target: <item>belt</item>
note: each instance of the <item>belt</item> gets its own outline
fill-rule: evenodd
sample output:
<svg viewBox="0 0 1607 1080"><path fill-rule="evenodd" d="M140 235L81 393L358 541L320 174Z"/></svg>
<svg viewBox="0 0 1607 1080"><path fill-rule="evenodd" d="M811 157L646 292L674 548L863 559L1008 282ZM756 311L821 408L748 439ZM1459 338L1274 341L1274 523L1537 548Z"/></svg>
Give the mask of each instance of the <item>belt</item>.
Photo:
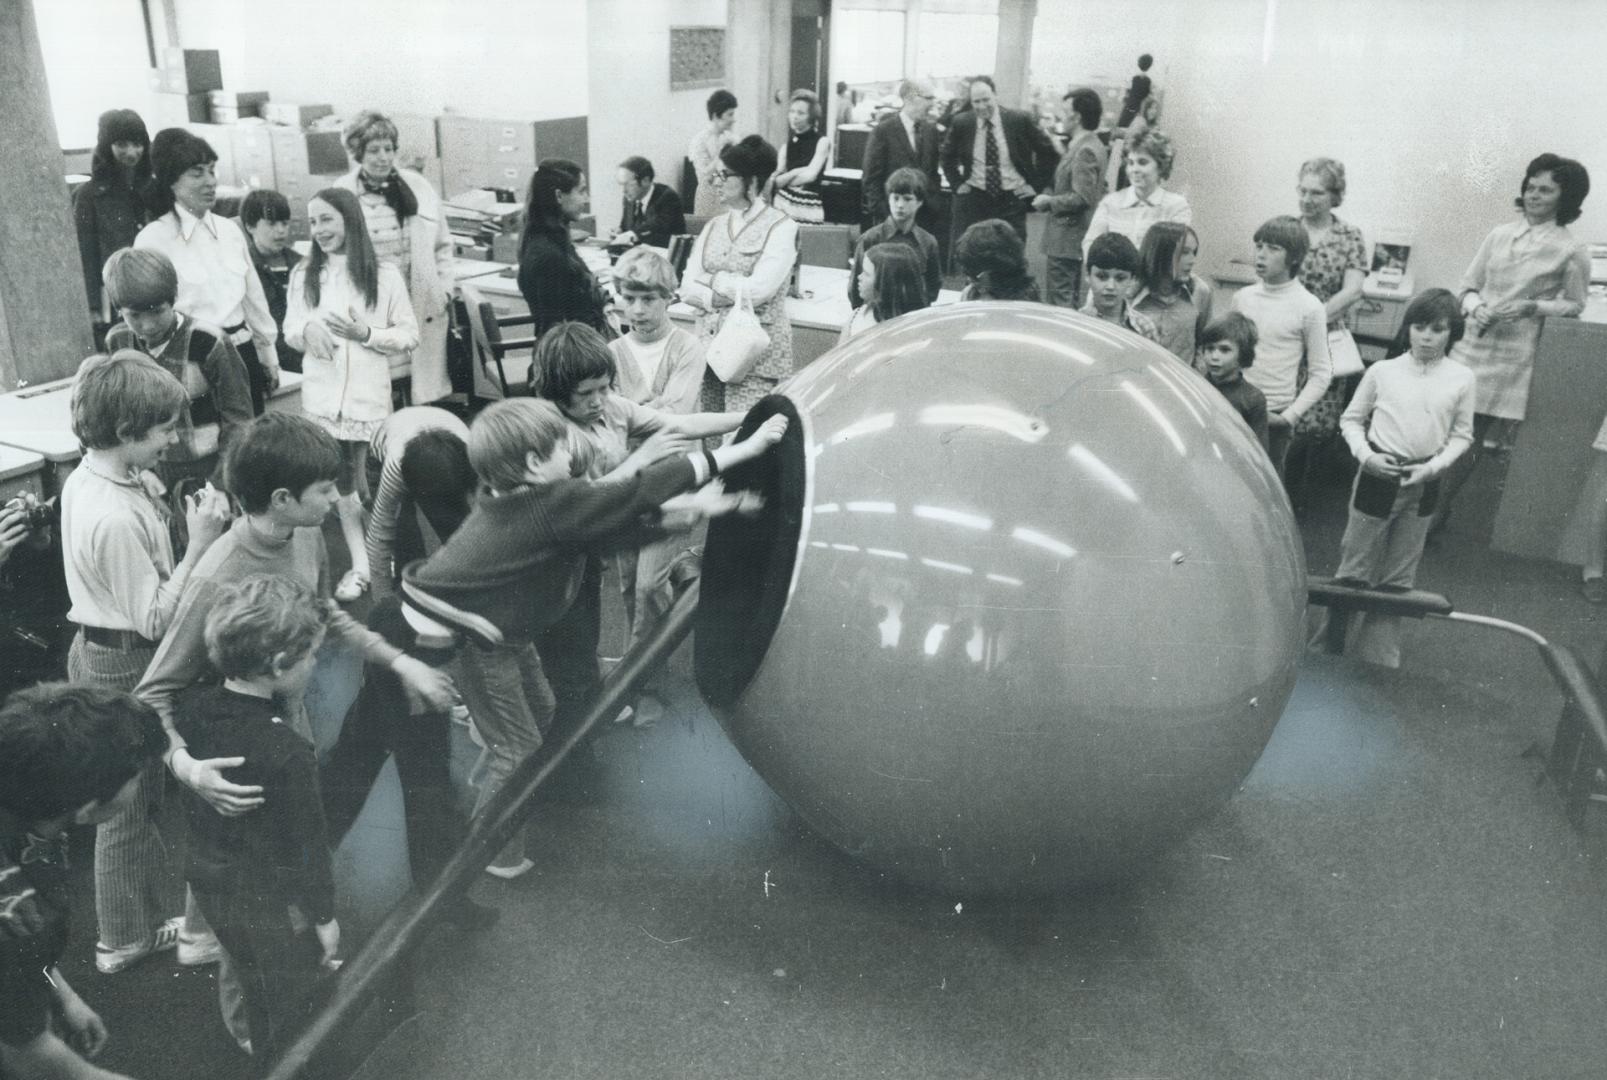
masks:
<svg viewBox="0 0 1607 1080"><path fill-rule="evenodd" d="M1432 456L1428 456L1409 459L1402 459L1381 447L1370 438L1367 438L1367 445L1376 452L1397 458L1397 464L1403 466L1413 466L1425 463L1430 460Z"/></svg>
<svg viewBox="0 0 1607 1080"><path fill-rule="evenodd" d="M251 336L244 322L230 326L222 327L223 332L227 335L232 343L237 344L241 344L243 340L250 340Z"/></svg>
<svg viewBox="0 0 1607 1080"><path fill-rule="evenodd" d="M156 647L156 643L131 630L118 630L82 625L79 628L87 642L102 647L126 652Z"/></svg>

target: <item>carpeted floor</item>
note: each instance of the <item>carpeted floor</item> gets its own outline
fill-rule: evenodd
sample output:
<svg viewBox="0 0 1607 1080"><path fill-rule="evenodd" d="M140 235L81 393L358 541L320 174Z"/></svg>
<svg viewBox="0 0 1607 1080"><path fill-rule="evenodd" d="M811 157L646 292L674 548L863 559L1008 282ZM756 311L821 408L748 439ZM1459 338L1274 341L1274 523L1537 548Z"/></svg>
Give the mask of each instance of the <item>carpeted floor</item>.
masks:
<svg viewBox="0 0 1607 1080"><path fill-rule="evenodd" d="M1405 670L1394 674L1314 655L1264 756L1231 805L1132 887L1045 904L971 903L912 891L864 870L814 838L738 757L688 685L684 652L670 667L668 716L654 729L611 728L575 757L537 811L537 871L512 884L485 879L476 894L504 909L501 924L480 937L442 931L418 957L420 1013L383 1046L364 1075L395 1080L434 1078L826 1077L1500 1078L1601 1076L1607 1055L1607 932L1602 819L1574 834L1523 749L1548 738L1561 701L1528 645L1476 628L1434 623L1408 627ZM112 978L95 975L86 855L77 936L67 975L113 1029L104 1064L138 1077L234 1077L246 1072L216 1018L211 972L180 969L167 957ZM1448 592L1459 607L1524 622L1594 658L1601 645L1600 610L1580 601L1569 570L1492 555L1485 543L1500 470L1488 469L1466 493L1451 532L1428 553L1420 585ZM352 921L405 882L393 780L385 778L343 856ZM1337 477L1315 488L1303 516L1312 571L1332 569L1343 524L1343 486Z"/></svg>

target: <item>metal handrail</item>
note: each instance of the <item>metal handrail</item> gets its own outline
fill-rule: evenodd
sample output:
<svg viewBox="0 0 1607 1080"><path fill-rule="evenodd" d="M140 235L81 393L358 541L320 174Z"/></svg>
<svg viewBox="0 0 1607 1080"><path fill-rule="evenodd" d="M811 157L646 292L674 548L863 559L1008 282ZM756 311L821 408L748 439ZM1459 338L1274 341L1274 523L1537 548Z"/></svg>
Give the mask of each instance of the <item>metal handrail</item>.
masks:
<svg viewBox="0 0 1607 1080"><path fill-rule="evenodd" d="M1456 611L1450 600L1442 595L1418 590L1380 589L1341 579L1308 577L1308 602L1327 607L1339 617L1330 619L1326 642L1329 652L1342 652L1347 618L1351 612L1366 611L1417 618L1432 618L1495 629L1523 638L1535 646L1564 699L1564 708L1547 761L1547 771L1562 790L1571 821L1582 824L1584 806L1589 800L1597 766L1607 763L1607 712L1600 681L1579 654L1569 646L1557 645L1533 629L1494 617ZM1586 748L1582 740L1587 730L1594 744Z"/></svg>
<svg viewBox="0 0 1607 1080"><path fill-rule="evenodd" d="M331 1052L336 1040L354 1023L371 998L381 990L434 924L444 906L462 893L521 825L537 792L559 766L604 718L616 715L631 693L668 658L690 632L699 599L696 585L681 596L657 630L631 648L610 673L584 717L560 743L547 743L523 761L469 827L468 834L455 854L427 886L404 898L380 923L361 950L345 964L326 1004L274 1066L267 1080L294 1080L307 1076Z"/></svg>

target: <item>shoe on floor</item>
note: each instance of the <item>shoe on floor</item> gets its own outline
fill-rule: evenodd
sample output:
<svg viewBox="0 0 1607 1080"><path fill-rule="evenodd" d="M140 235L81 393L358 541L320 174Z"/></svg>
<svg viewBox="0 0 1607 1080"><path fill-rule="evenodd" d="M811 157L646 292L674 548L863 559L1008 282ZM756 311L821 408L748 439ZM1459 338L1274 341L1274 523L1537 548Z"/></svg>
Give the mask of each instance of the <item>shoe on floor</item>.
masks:
<svg viewBox="0 0 1607 1080"><path fill-rule="evenodd" d="M466 896L444 907L441 918L445 923L458 929L474 931L487 930L496 924L500 917L500 909L477 903Z"/></svg>
<svg viewBox="0 0 1607 1080"><path fill-rule="evenodd" d="M355 569L350 569L343 575L334 592L334 596L337 601L344 603L354 602L370 590L369 575Z"/></svg>
<svg viewBox="0 0 1607 1080"><path fill-rule="evenodd" d="M507 865L490 864L485 868L485 872L503 880L514 880L529 872L535 865L533 861L528 858L524 858L515 864Z"/></svg>
<svg viewBox="0 0 1607 1080"><path fill-rule="evenodd" d="M114 948L101 943L96 944L96 969L103 974L115 974L128 968L154 954L173 949L178 945L181 925L183 921L182 917L177 916L165 921L144 941L132 945Z"/></svg>
<svg viewBox="0 0 1607 1080"><path fill-rule="evenodd" d="M635 714L635 708L630 705L626 705L622 709L614 718L614 724L625 724L632 721Z"/></svg>
<svg viewBox="0 0 1607 1080"><path fill-rule="evenodd" d="M1601 577L1584 578L1581 588L1581 595L1590 603L1600 605L1607 603L1607 579Z"/></svg>
<svg viewBox="0 0 1607 1080"><path fill-rule="evenodd" d="M178 962L181 966L192 967L204 966L218 962L224 954L221 945L214 933L209 932L199 935L179 934L177 949Z"/></svg>
<svg viewBox="0 0 1607 1080"><path fill-rule="evenodd" d="M643 694L636 702L634 719L631 721L636 729L651 728L665 715L666 710L662 701L653 694Z"/></svg>

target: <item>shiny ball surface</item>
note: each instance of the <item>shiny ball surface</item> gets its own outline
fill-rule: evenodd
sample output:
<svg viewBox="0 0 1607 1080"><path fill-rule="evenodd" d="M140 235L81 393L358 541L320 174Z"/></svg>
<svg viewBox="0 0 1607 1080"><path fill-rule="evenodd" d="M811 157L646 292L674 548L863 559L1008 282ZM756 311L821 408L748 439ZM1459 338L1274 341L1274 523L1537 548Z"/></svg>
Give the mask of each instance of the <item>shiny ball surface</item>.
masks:
<svg viewBox="0 0 1607 1080"><path fill-rule="evenodd" d="M1226 802L1259 757L1293 688L1301 645L1306 569L1294 518L1270 462L1236 412L1208 382L1157 346L1087 316L1038 304L971 303L924 311L879 326L803 369L749 414L745 429L777 410L796 420L786 442L729 481L763 489L768 503L760 519L711 524L695 643L695 671L704 696L747 761L805 820L844 851L896 876L953 895L1041 895L1133 874Z"/></svg>

